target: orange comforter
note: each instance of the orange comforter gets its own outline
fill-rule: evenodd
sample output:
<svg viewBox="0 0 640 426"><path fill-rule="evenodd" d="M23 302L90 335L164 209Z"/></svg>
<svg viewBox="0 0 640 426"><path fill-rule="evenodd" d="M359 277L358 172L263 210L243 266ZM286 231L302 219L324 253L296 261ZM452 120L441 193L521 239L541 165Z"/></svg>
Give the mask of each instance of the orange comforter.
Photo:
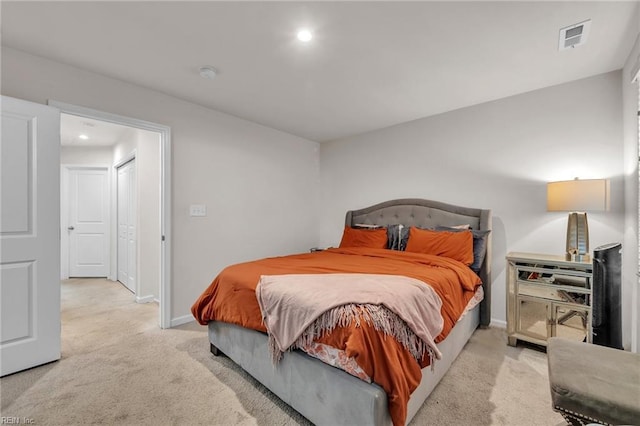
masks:
<svg viewBox="0 0 640 426"><path fill-rule="evenodd" d="M443 340L450 332L481 282L478 276L467 266L449 258L383 249L344 248L266 259L229 266L220 273L192 306L191 311L199 323L203 325L212 320L226 322L265 332L260 310L256 297L255 289L261 275L303 274L314 273L357 273L402 275L418 279L432 286L443 302L441 311L444 321L444 327L436 342ZM429 357L425 356L419 365L411 355L402 345L393 339L386 339L371 326L361 322L360 328L353 325L337 328L331 333L322 337L318 341L345 351L347 356L352 357L374 382L380 385L387 393L390 414L395 426L405 424L409 397L421 381L421 369L428 365Z"/></svg>

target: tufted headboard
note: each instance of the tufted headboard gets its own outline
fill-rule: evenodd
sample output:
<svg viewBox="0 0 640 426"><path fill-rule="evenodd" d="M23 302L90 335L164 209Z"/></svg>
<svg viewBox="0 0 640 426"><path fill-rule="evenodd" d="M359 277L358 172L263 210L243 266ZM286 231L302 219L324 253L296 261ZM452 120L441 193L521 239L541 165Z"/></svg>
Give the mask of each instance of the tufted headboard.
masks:
<svg viewBox="0 0 640 426"><path fill-rule="evenodd" d="M468 224L475 230L491 230L491 210L462 207L424 199L399 199L384 202L358 210L353 210L346 213L345 226L352 226L359 224L366 224L384 226L396 224L420 227L450 226ZM479 275L483 282L484 298L480 305L480 325L485 327L489 325L491 318L491 232L487 237L487 249L485 258L480 270Z"/></svg>

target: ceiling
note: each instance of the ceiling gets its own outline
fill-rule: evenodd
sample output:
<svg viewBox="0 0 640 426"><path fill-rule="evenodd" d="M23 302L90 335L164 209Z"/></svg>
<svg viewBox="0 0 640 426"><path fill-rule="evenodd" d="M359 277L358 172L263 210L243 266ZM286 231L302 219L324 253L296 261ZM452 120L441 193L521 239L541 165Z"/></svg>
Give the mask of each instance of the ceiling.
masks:
<svg viewBox="0 0 640 426"><path fill-rule="evenodd" d="M131 135L134 129L129 127L98 120L62 113L61 118L60 129L62 146L112 146L119 142L123 141L127 135ZM87 138L80 138L81 134Z"/></svg>
<svg viewBox="0 0 640 426"><path fill-rule="evenodd" d="M194 2L19 2L1 1L2 46L7 46L120 79L315 141L335 140L412 120L622 68L635 39L638 1L572 2L231 2L204 1ZM558 46L559 29L591 18L591 30L586 45L559 52ZM210 64L220 72L212 81L199 77L199 67ZM301 26L311 29L315 38L305 45L294 36Z"/></svg>

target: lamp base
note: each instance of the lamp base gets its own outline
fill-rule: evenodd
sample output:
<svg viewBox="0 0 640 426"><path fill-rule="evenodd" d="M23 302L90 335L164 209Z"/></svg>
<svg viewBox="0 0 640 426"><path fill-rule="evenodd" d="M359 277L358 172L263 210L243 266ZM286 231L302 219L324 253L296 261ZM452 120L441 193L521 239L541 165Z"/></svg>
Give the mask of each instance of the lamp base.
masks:
<svg viewBox="0 0 640 426"><path fill-rule="evenodd" d="M586 212L571 212L568 217L568 221L566 247L567 257L573 259L577 259L589 255L589 241L587 216Z"/></svg>
<svg viewBox="0 0 640 426"><path fill-rule="evenodd" d="M564 258L568 261L575 262L591 262L591 256L588 254L580 255L576 254L572 254L566 253Z"/></svg>

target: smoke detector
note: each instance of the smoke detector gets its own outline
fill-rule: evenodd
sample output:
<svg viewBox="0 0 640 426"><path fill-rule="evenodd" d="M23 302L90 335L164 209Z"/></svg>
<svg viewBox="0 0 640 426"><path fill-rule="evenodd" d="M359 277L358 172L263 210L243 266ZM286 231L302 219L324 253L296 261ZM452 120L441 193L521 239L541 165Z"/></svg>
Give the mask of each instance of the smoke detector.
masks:
<svg viewBox="0 0 640 426"><path fill-rule="evenodd" d="M207 79L213 80L216 76L218 72L216 69L210 66L203 66L199 69L199 73L202 78Z"/></svg>
<svg viewBox="0 0 640 426"><path fill-rule="evenodd" d="M586 43L590 29L591 20L587 20L580 23L576 24L560 29L559 42L559 50L564 50L578 46Z"/></svg>

